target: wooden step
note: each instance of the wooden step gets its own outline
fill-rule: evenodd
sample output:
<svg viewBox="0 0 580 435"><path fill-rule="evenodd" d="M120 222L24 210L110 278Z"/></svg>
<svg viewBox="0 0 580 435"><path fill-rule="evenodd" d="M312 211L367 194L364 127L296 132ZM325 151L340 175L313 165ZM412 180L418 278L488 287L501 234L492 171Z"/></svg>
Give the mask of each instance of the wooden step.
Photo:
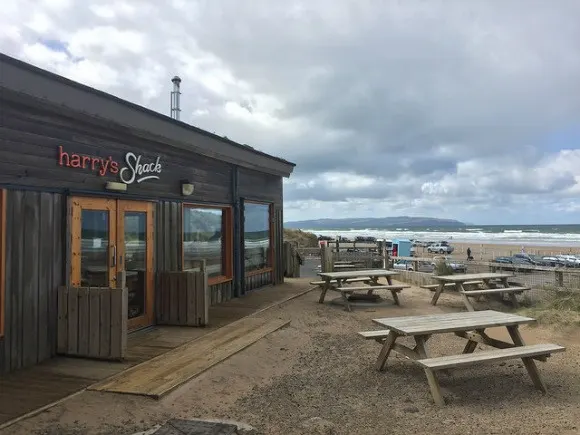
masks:
<svg viewBox="0 0 580 435"><path fill-rule="evenodd" d="M91 386L89 390L142 395L159 399L176 388L215 365L256 342L267 335L287 325L290 321L277 319L271 320L254 317L246 317L209 333L161 355L131 368L103 381Z"/></svg>
<svg viewBox="0 0 580 435"><path fill-rule="evenodd" d="M488 289L459 291L468 296L473 296L493 294L510 293L521 293L532 289L529 287L511 287L507 288L500 288Z"/></svg>
<svg viewBox="0 0 580 435"><path fill-rule="evenodd" d="M486 363L512 359L540 356L548 356L553 353L565 351L565 347L554 344L538 344L534 345L519 346L503 349L497 349L479 352L417 360L417 363L426 368L433 370L441 370L451 368L456 368L473 365L480 363Z"/></svg>

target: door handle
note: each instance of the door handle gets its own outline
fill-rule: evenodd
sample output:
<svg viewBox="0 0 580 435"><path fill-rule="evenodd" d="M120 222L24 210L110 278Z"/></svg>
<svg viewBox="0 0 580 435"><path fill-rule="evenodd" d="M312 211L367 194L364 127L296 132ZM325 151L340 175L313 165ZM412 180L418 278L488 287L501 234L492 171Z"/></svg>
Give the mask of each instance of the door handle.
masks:
<svg viewBox="0 0 580 435"><path fill-rule="evenodd" d="M112 258L112 266L115 267L116 267L117 263L117 250L116 245L113 245L112 247L113 251Z"/></svg>

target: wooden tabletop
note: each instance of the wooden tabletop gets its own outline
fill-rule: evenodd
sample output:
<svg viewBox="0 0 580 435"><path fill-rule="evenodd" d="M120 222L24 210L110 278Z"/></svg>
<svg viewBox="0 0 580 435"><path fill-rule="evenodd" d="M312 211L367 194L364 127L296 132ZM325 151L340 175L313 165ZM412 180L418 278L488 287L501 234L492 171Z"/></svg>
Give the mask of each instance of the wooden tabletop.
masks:
<svg viewBox="0 0 580 435"><path fill-rule="evenodd" d="M432 278L438 280L448 282L460 282L482 280L493 279L497 279L508 278L513 277L513 274L505 273L496 273L491 272L487 273L483 273L461 274L447 275L441 276L433 275Z"/></svg>
<svg viewBox="0 0 580 435"><path fill-rule="evenodd" d="M399 334L408 336L434 334L435 333L446 333L462 331L468 331L493 327L506 326L535 323L535 319L518 315L490 310L482 311L451 313L432 315L409 316L373 319L373 322L394 331Z"/></svg>
<svg viewBox="0 0 580 435"><path fill-rule="evenodd" d="M318 275L325 278L336 279L348 278L367 277L365 276L374 277L380 277L393 276L398 274L398 272L382 269L370 269L366 270L347 271L337 272L319 272Z"/></svg>

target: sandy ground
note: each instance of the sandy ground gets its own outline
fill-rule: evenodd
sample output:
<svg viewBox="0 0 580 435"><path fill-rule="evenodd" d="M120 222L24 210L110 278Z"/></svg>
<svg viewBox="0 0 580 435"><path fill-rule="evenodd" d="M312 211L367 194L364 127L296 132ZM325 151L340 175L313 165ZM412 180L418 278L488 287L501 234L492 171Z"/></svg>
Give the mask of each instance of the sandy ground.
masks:
<svg viewBox="0 0 580 435"><path fill-rule="evenodd" d="M454 248L453 256L459 258L466 259L466 250L470 246L474 260L479 260L486 261L499 256L510 256L521 252L523 246L519 245L491 244L471 243L456 243L451 240L450 243ZM576 248L552 246L541 246L527 245L523 247L525 252L532 255L539 255L580 254L580 247ZM433 254L428 254L426 248L416 247L417 256L430 256Z"/></svg>
<svg viewBox="0 0 580 435"><path fill-rule="evenodd" d="M557 330L542 326L522 330L527 343L554 342L567 346L567 352L555 355L539 366L549 391L545 397L536 391L520 361L481 366L453 371L450 376L441 375L441 382L448 405L438 409L432 402L424 372L400 356L392 359L386 372L378 372L372 367L381 347L376 342L362 340L355 332L374 328L371 318L457 311L464 309L460 298L453 294L443 294L437 307L429 305L430 291L414 288L403 291L401 307L391 306L347 312L329 303L317 304L318 291L313 291L278 308L263 312L259 316L291 319L291 325L270 335L186 384L160 401L140 397L105 393L85 392L37 416L6 429L2 434L129 434L145 430L170 418L218 418L246 422L265 434L428 434L580 434L580 330ZM464 342L452 335L435 336L429 344L434 356L462 350ZM495 331L494 337L504 338L504 331Z"/></svg>

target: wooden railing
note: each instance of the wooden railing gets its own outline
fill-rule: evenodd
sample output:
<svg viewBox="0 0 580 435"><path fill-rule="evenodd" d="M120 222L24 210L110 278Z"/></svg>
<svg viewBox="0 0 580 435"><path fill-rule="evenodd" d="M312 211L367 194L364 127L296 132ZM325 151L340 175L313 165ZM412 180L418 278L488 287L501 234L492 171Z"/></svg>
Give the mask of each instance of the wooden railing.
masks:
<svg viewBox="0 0 580 435"><path fill-rule="evenodd" d="M58 321L57 354L112 360L120 360L126 357L127 339L127 288L80 287L60 287L58 291Z"/></svg>

